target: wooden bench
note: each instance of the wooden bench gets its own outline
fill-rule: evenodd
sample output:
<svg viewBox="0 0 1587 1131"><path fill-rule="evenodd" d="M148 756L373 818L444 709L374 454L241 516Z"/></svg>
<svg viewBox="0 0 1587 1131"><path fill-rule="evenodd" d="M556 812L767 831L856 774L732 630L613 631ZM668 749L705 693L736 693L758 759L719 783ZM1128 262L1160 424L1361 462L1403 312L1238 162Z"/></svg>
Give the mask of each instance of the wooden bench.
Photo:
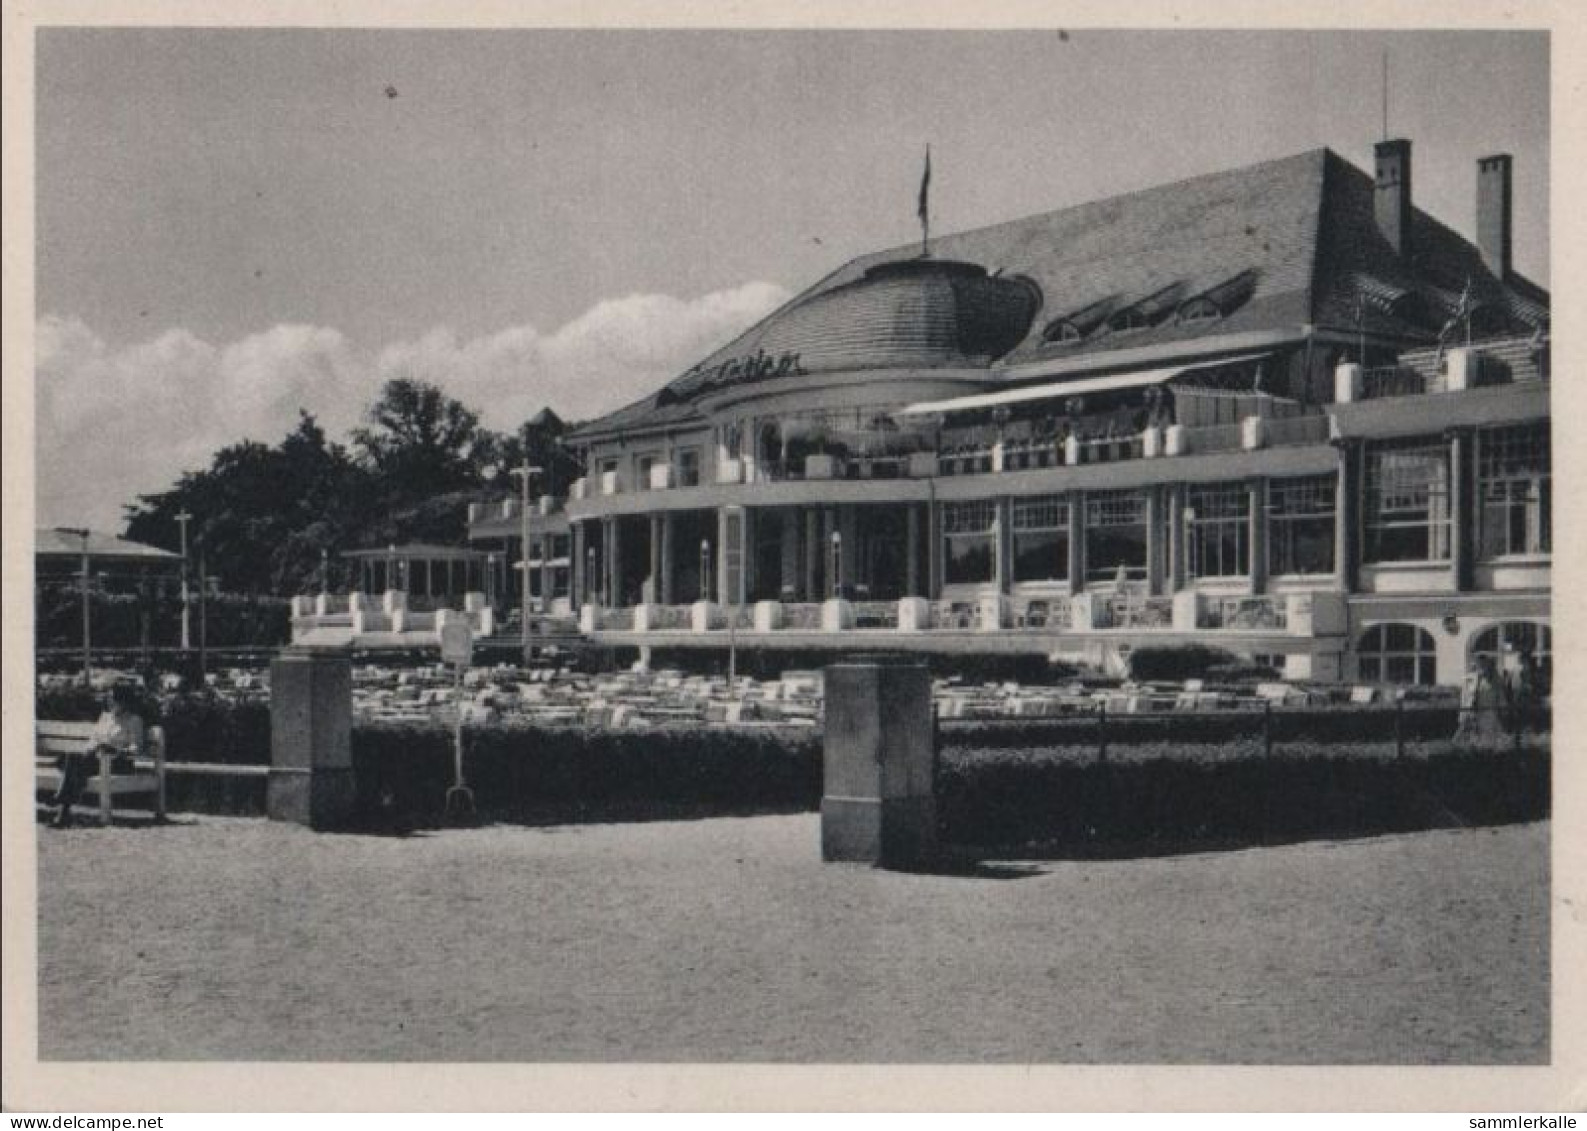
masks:
<svg viewBox="0 0 1587 1131"><path fill-rule="evenodd" d="M134 757L131 772L112 773L112 766L115 756L107 751L100 751L98 772L88 778L83 793L97 796L102 823L111 824L114 797L130 794L152 794L155 820L165 819L165 742L163 729L157 726L147 728L143 751ZM85 752L90 748L95 723L40 720L36 722L36 790L53 792L59 788L63 773L56 764L61 754Z"/></svg>

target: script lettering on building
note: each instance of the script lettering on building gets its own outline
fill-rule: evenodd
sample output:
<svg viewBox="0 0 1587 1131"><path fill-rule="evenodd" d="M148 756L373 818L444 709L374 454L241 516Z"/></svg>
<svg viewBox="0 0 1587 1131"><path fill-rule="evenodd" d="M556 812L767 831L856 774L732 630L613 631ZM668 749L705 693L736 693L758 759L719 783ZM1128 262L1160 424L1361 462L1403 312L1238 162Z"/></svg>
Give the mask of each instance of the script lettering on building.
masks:
<svg viewBox="0 0 1587 1131"><path fill-rule="evenodd" d="M687 372L686 378L700 381L703 385L724 384L738 381L752 382L805 374L798 352L787 352L773 357L758 349L754 354L730 359L712 367L696 366Z"/></svg>

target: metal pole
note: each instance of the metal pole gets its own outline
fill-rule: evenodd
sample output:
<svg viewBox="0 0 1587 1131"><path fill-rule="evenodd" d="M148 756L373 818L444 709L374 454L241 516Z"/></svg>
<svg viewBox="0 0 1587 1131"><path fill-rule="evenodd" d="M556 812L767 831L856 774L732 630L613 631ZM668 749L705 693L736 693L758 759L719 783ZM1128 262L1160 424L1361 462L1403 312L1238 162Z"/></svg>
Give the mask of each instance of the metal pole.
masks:
<svg viewBox="0 0 1587 1131"><path fill-rule="evenodd" d="M88 548L89 538L87 530L82 532L82 611L83 667L85 688L91 684L91 601L89 588L90 582L90 557Z"/></svg>
<svg viewBox="0 0 1587 1131"><path fill-rule="evenodd" d="M185 652L191 649L190 628L190 598L188 576L187 524L194 517L185 510L174 516L179 525L181 553L181 648Z"/></svg>
<svg viewBox="0 0 1587 1131"><path fill-rule="evenodd" d="M201 683L207 680L207 573L205 552L201 548L199 564L199 581L200 585L199 602L199 670Z"/></svg>

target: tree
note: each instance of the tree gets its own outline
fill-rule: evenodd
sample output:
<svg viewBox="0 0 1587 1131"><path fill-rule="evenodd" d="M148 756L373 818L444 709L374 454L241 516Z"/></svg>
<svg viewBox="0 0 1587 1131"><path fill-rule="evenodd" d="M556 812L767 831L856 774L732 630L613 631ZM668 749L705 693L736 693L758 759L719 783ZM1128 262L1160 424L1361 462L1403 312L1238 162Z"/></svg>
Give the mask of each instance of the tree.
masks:
<svg viewBox="0 0 1587 1131"><path fill-rule="evenodd" d="M366 415L371 426L354 430L352 440L365 464L380 476L384 487L396 497L410 500L479 485L479 466L474 448L487 436L480 427L478 414L430 383L401 378L388 381Z"/></svg>
<svg viewBox="0 0 1587 1131"><path fill-rule="evenodd" d="M360 543L361 529L372 507L373 493L368 478L339 445L329 443L313 416L302 412L298 425L275 449L253 440L229 446L216 453L208 470L185 472L170 491L144 496L127 508L127 537L175 551L181 546L177 515L185 510L194 516L189 532L190 554L204 553L208 572L221 578L226 589L234 592L286 594L307 591L316 583L323 552L331 554Z"/></svg>

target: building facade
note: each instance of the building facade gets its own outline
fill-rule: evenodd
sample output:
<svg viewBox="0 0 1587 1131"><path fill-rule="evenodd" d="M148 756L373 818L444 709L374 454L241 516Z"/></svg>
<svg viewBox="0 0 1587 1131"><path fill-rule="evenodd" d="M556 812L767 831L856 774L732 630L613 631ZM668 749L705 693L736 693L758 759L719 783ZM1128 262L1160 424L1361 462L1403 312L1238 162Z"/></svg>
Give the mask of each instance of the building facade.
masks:
<svg viewBox="0 0 1587 1131"><path fill-rule="evenodd" d="M853 260L653 395L576 431L588 471L566 501L569 599L589 636L614 645L750 646L1040 653L1111 665L1146 643L1211 642L1299 677L1407 683L1458 682L1476 653L1549 655L1550 508L1548 295L1510 266L1510 158L1485 158L1477 167L1475 243L1414 207L1409 142L1380 143L1370 176L1326 149L966 233Z"/></svg>
<svg viewBox="0 0 1587 1131"><path fill-rule="evenodd" d="M569 434L586 470L564 497L471 506L470 543L487 555L484 590L469 605L523 609L521 559L530 560L530 614L576 617L584 636L610 646L1038 654L1114 668L1143 645L1213 644L1297 678L1410 684L1458 683L1476 655L1549 664L1551 521L1548 294L1511 266L1511 158L1500 154L1477 162L1473 242L1414 206L1410 142L1378 144L1371 174L1323 149L860 257L834 272L656 392Z"/></svg>

